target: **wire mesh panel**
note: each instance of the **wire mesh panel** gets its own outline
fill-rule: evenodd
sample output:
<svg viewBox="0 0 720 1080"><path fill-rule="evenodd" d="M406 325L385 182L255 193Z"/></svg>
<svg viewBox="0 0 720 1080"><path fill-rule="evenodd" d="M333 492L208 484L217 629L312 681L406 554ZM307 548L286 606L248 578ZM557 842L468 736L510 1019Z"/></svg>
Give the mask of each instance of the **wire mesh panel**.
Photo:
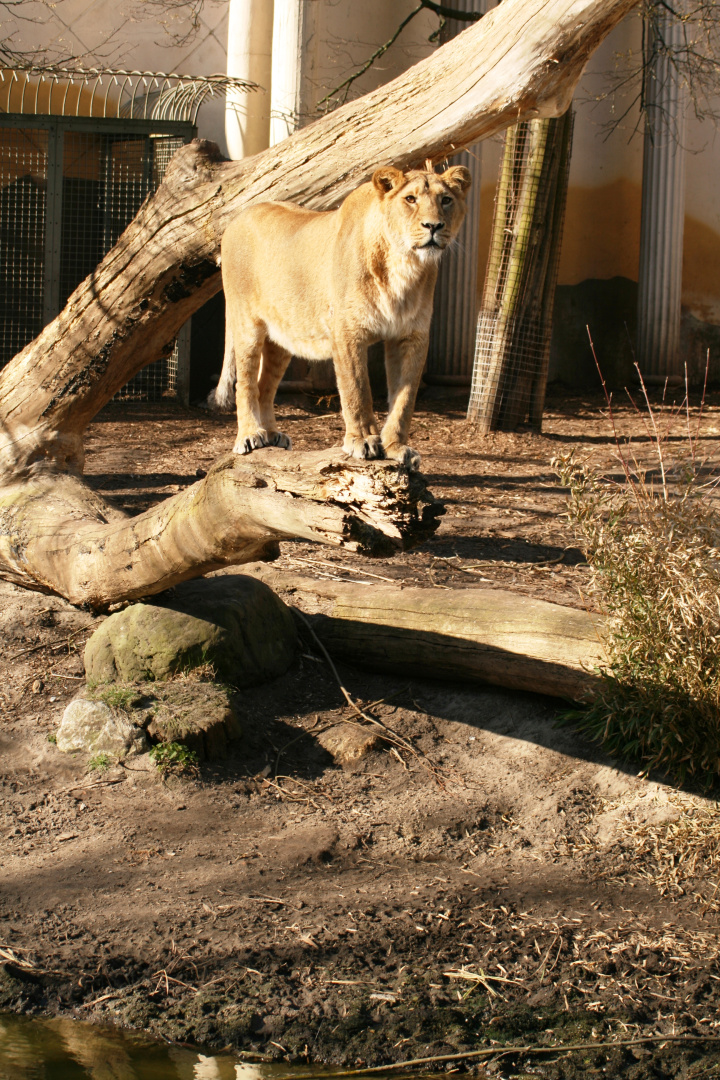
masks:
<svg viewBox="0 0 720 1080"><path fill-rule="evenodd" d="M71 293L93 271L138 212L144 200L161 183L171 157L192 136L191 126L166 123L158 126L182 128L179 132L154 132L150 123L124 122L103 121L91 123L64 118L33 120L4 116L0 121L0 273L2 280L0 340L0 367L9 361L62 309ZM187 380L180 375L181 357L177 341L171 353L143 369L115 396L124 400L153 400L174 395ZM186 344L187 333L178 340Z"/></svg>
<svg viewBox="0 0 720 1080"><path fill-rule="evenodd" d="M112 246L138 211L147 195L158 187L173 155L184 143L184 139L169 137L149 137L140 144L140 140L118 140L112 148L106 151L106 172L108 176L106 202L107 235L110 240L106 251ZM170 354L143 368L115 396L116 400L156 401L164 397L178 397L179 385L180 352L186 340L184 335L174 343Z"/></svg>
<svg viewBox="0 0 720 1080"><path fill-rule="evenodd" d="M484 431L511 430L529 418L536 430L541 427L548 367L555 290L560 253L572 135L572 113L556 119L524 121L507 131L498 182L490 251L477 330L476 347L468 415Z"/></svg>
<svg viewBox="0 0 720 1080"><path fill-rule="evenodd" d="M46 237L46 200L48 153L48 131L23 128L3 129L0 141L0 368L38 335L43 326L43 272Z"/></svg>

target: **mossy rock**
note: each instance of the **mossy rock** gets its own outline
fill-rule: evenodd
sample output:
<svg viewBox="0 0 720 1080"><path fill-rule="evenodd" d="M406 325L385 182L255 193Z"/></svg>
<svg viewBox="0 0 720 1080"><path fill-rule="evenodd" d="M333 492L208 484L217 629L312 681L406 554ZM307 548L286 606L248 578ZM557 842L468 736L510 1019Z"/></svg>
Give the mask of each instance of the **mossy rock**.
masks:
<svg viewBox="0 0 720 1080"><path fill-rule="evenodd" d="M88 679L97 683L165 680L208 664L224 681L240 687L261 683L281 675L293 660L297 646L297 631L290 611L267 585L248 576L227 575L221 577L184 583L158 598L156 602L135 604L110 616L89 639L85 651L85 668Z"/></svg>
<svg viewBox="0 0 720 1080"><path fill-rule="evenodd" d="M230 743L241 737L242 729L233 701L234 695L228 687L191 678L179 678L173 681L130 683L92 684L83 690L74 701L106 710L134 731L140 730L147 750L148 743L182 743L195 752L199 760L219 760L226 756Z"/></svg>

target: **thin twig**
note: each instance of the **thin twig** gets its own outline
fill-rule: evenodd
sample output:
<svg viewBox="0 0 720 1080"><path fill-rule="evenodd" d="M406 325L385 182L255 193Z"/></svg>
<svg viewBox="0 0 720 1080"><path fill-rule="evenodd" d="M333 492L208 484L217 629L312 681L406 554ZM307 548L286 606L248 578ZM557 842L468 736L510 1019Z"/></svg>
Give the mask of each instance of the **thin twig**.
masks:
<svg viewBox="0 0 720 1080"><path fill-rule="evenodd" d="M81 782L60 790L55 794L60 795L76 790L88 790L104 786L108 786L115 785L126 781L126 776L122 777L96 781L91 783Z"/></svg>
<svg viewBox="0 0 720 1080"><path fill-rule="evenodd" d="M93 624L89 623L75 631L66 638L61 638L48 642L41 643L37 645L26 648L7 658L8 662L16 659L23 655L45 648L49 648L59 644L64 645L68 645L73 638L85 630L89 629Z"/></svg>
<svg viewBox="0 0 720 1080"><path fill-rule="evenodd" d="M591 334L589 325L586 323L586 330L588 337L592 354L600 379L608 410L608 416L613 434L614 441L618 451L619 460L629 486L637 498L635 490L636 484L631 474L624 455L622 451L619 437L612 408L612 396L608 389L597 357L593 340Z"/></svg>
<svg viewBox="0 0 720 1080"><path fill-rule="evenodd" d="M412 10L400 24L390 38L373 53L359 69L321 99L315 107L318 111L327 103L331 102L341 91L346 90L342 103L346 102L351 85L367 71L379 58L385 54L398 38L403 30L425 7L425 3L421 1L418 6Z"/></svg>
<svg viewBox="0 0 720 1080"><path fill-rule="evenodd" d="M295 612L323 654L335 678L342 693L353 712L368 724L380 728L383 733L380 737L385 741L409 753L428 771L438 784L442 786L440 770L422 753L417 750L411 743L381 721L362 711L354 701L342 682L333 661L324 645L315 632L305 615L299 609L293 608ZM345 723L353 723L346 720Z"/></svg>
<svg viewBox="0 0 720 1080"><path fill-rule="evenodd" d="M634 365L636 369L647 408L655 439L657 455L660 467L662 480L664 501L667 501L668 495L664 463L664 456L662 450L662 442L657 427L654 414L649 399L645 383L637 361Z"/></svg>
<svg viewBox="0 0 720 1080"><path fill-rule="evenodd" d="M289 561L294 562L299 562L308 566L324 565L340 571L344 573L352 573L362 575L393 584L397 584L396 579L394 579L372 573L366 570L357 570L351 567L339 566L335 563L321 558L310 560L294 555L289 557Z"/></svg>
<svg viewBox="0 0 720 1080"><path fill-rule="evenodd" d="M695 1043L720 1043L720 1036L690 1035L679 1034L651 1036L625 1040L568 1044L560 1043L548 1046L538 1046L526 1045L501 1048L496 1047L453 1054L440 1055L414 1059L361 1069L341 1071L323 1074L323 1080L334 1080L334 1078L366 1075L437 1063L508 1055L556 1053L587 1050L610 1049L647 1044L660 1044L668 1042ZM289 1077L282 1077L278 1080L294 1080Z"/></svg>
<svg viewBox="0 0 720 1080"><path fill-rule="evenodd" d="M412 10L398 26L390 38L377 49L365 62L361 67L319 101L315 108L319 111L323 105L331 101L344 89L343 103L346 101L351 85L358 79L379 59L387 52L400 35L403 29L423 10L430 10L442 19L451 18L458 21L477 22L482 16L477 12L464 12L436 2L432 0L420 0L418 6Z"/></svg>

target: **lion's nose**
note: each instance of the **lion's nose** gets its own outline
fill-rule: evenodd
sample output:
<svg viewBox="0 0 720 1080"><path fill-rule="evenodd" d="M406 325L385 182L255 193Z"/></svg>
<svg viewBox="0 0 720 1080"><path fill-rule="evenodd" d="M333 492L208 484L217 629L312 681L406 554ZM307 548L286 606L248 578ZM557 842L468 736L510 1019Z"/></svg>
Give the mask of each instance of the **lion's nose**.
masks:
<svg viewBox="0 0 720 1080"><path fill-rule="evenodd" d="M444 226L444 222L425 222L427 223L422 223L423 227L430 230L432 236L434 236L436 232L439 232Z"/></svg>

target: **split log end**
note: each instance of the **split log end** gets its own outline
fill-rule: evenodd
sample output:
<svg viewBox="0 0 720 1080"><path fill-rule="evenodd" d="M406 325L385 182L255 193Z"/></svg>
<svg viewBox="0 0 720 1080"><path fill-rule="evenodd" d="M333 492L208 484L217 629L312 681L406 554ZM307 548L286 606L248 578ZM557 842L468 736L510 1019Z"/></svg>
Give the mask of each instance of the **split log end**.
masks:
<svg viewBox="0 0 720 1080"><path fill-rule="evenodd" d="M299 499L330 511L307 517L300 532L285 513L276 521L267 520L279 536L300 536L344 547L369 557L384 557L420 544L436 531L446 506L430 492L425 476L389 460L359 461L348 456L340 449L289 453L275 448L266 448L246 457L230 454L216 462L211 471L230 471L234 483L247 487L266 487L278 495Z"/></svg>

